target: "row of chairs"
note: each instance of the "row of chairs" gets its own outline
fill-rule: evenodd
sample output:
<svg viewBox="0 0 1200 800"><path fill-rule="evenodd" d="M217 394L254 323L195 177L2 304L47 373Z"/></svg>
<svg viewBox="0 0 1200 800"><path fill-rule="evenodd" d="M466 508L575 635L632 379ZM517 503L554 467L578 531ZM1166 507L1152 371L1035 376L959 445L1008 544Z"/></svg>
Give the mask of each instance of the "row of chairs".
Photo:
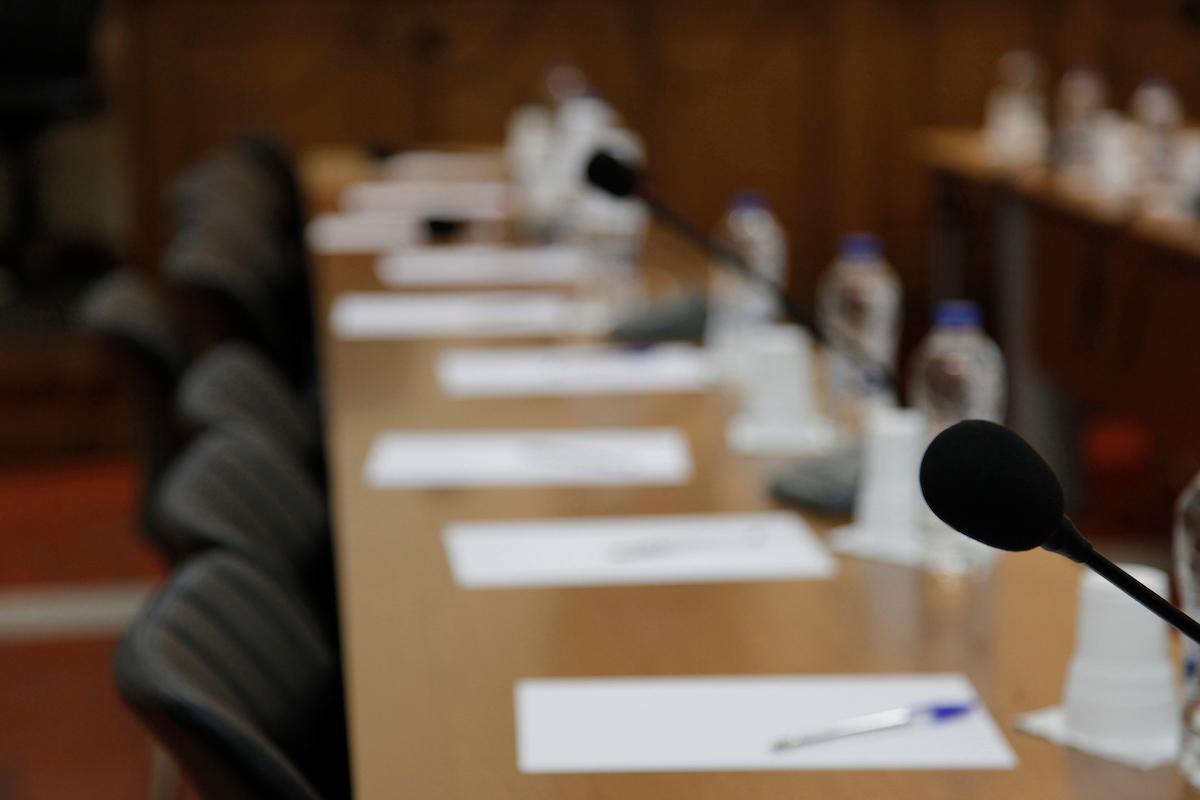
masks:
<svg viewBox="0 0 1200 800"><path fill-rule="evenodd" d="M175 187L175 234L167 252L162 288L130 272L113 273L92 289L83 307L83 322L102 342L137 403L143 469L141 527L172 569L171 575L128 630L115 656L115 679L122 697L205 798L275 798L282 800L349 797L350 791L332 554L311 335L312 327L300 197L286 153L266 140L255 137L218 153L192 169Z"/></svg>

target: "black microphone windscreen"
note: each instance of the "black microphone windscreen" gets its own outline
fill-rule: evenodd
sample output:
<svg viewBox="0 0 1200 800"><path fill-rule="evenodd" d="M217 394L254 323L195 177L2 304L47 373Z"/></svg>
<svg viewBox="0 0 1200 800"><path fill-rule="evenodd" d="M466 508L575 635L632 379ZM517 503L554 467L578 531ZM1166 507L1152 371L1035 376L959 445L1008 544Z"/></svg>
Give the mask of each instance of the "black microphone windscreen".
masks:
<svg viewBox="0 0 1200 800"><path fill-rule="evenodd" d="M636 191L639 177L636 169L605 151L598 151L589 160L586 166L586 177L590 184L611 195L621 198L630 196Z"/></svg>
<svg viewBox="0 0 1200 800"><path fill-rule="evenodd" d="M941 520L958 531L989 546L1011 551L1028 550L1043 545L1055 531L1063 518L1064 502L1062 488L1050 467L1034 449L1019 436L1001 425L980 420L967 420L956 424L941 432L927 448L920 467L920 485L927 504Z"/></svg>

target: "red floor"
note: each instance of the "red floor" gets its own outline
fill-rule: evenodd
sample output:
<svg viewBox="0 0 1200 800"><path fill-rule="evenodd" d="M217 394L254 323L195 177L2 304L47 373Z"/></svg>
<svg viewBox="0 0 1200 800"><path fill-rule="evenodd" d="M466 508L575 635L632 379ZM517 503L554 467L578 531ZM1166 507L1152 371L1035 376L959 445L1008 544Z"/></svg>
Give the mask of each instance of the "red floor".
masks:
<svg viewBox="0 0 1200 800"><path fill-rule="evenodd" d="M118 580L157 574L160 566L138 532L135 504L139 489L139 477L133 461L120 456L23 467L7 466L0 468L0 535L4 550L0 563L0 587L73 581Z"/></svg>
<svg viewBox="0 0 1200 800"><path fill-rule="evenodd" d="M119 701L110 681L110 661L115 640L75 640L32 644L0 643L0 800L62 800L76 798L125 800L145 796L149 764L149 739ZM102 458L20 468L6 465L0 471L0 589L21 586L133 579L157 576L161 571L153 555L136 534L134 507L138 483L133 462L125 458Z"/></svg>

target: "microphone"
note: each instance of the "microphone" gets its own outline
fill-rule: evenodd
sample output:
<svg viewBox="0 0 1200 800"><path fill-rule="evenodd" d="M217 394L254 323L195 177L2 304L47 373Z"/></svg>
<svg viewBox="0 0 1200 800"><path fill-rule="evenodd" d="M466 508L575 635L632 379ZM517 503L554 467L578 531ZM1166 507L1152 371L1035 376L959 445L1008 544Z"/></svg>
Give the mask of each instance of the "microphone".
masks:
<svg viewBox="0 0 1200 800"><path fill-rule="evenodd" d="M643 186L640 173L635 167L605 151L601 150L594 153L586 164L586 178L591 185L616 198L623 199L635 197L646 203L655 217L721 264L725 265L768 290L780 303L787 317L793 322L815 330L807 314L793 303L783 287L751 267L739 253L709 236L675 212Z"/></svg>
<svg viewBox="0 0 1200 800"><path fill-rule="evenodd" d="M635 197L645 202L655 217L703 252L718 264L732 270L769 291L778 302L788 320L809 329L818 342L825 343L825 338L807 313L793 302L784 288L749 265L740 253L710 236L681 216L644 186L637 168L604 150L597 150L588 161L585 170L587 181L596 188L620 199ZM894 386L895 381L891 365L880 363L865 353L859 352L851 355L885 387Z"/></svg>
<svg viewBox="0 0 1200 800"><path fill-rule="evenodd" d="M638 187L640 177L637 171L629 164L620 160L607 151L596 151L586 164L586 176L589 183L616 198L626 198L634 194Z"/></svg>
<svg viewBox="0 0 1200 800"><path fill-rule="evenodd" d="M988 546L1009 551L1025 551L1040 547L1084 564L1195 642L1200 643L1200 624L1100 554L1065 515L1063 491L1052 469L1028 443L1004 426L981 420L967 420L951 426L933 438L923 457L919 475L922 494L936 516L955 530Z"/></svg>

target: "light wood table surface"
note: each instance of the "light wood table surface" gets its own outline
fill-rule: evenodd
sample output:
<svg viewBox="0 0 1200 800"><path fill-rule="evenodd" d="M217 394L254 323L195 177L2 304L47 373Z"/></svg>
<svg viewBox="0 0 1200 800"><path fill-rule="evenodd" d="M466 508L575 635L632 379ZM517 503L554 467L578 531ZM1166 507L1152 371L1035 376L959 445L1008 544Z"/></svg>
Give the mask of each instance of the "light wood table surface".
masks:
<svg viewBox="0 0 1200 800"><path fill-rule="evenodd" d="M439 394L432 368L445 341L344 342L326 336L322 342L329 455L354 782L357 798L614 800L738 798L964 798L1192 798L1174 769L1140 772L1080 754L1013 730L1014 714L1058 703L1073 638L1078 568L1043 552L1003 556L993 577L973 583L852 559L841 559L837 580L555 589L461 590L453 583L439 537L445 523L456 520L757 510L773 507L762 488L764 465L732 455L724 445L725 403L716 394L554 399L452 400ZM513 683L526 677L871 673L962 670L970 677L1020 758L1014 771L874 771L525 775L516 768ZM691 482L679 487L409 490L372 490L361 479L363 463L375 435L389 429L542 428L596 426L678 426L689 437L696 469ZM318 257L319 319L324 323L331 298L344 291L378 288L367 256ZM680 251L654 240L647 257L661 266L683 261ZM455 339L454 345L489 344ZM809 520L821 531L829 521Z"/></svg>

